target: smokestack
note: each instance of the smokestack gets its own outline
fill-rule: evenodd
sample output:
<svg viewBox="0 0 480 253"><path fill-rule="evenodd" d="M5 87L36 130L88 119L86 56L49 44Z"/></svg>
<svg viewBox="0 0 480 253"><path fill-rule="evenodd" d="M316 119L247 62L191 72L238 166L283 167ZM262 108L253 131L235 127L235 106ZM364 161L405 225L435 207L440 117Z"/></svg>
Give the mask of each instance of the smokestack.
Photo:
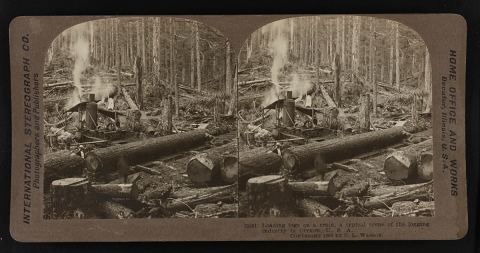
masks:
<svg viewBox="0 0 480 253"><path fill-rule="evenodd" d="M283 122L285 127L292 127L294 126L295 116L295 102L292 98L292 91L287 91L286 99L284 100L283 117Z"/></svg>
<svg viewBox="0 0 480 253"><path fill-rule="evenodd" d="M86 105L86 128L89 129L96 130L97 128L98 123L97 118L97 112L98 106L96 102L95 101L95 94L89 94L89 100Z"/></svg>

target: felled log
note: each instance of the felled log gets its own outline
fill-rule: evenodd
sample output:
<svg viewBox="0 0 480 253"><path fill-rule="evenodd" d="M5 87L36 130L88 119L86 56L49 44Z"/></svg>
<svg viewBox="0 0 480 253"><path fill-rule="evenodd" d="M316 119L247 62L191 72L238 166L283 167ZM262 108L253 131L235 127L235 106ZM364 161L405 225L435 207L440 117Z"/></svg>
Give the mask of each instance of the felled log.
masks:
<svg viewBox="0 0 480 253"><path fill-rule="evenodd" d="M222 155L215 151L210 150L207 152L198 154L191 158L188 162L186 166L186 171L189 178L192 182L199 183L205 183L208 185L217 184L221 179L220 172L223 167L223 159Z"/></svg>
<svg viewBox="0 0 480 253"><path fill-rule="evenodd" d="M414 201L401 201L393 204L391 208L394 216L434 216L435 212L434 201L426 201L428 202L422 201L418 202Z"/></svg>
<svg viewBox="0 0 480 253"><path fill-rule="evenodd" d="M359 172L358 170L350 166L338 163L333 163L332 166L332 168L337 169L341 169L348 172L355 173Z"/></svg>
<svg viewBox="0 0 480 253"><path fill-rule="evenodd" d="M331 216L330 213L332 212L331 209L324 205L310 198L306 198L299 200L297 203L297 208L302 217L327 217Z"/></svg>
<svg viewBox="0 0 480 253"><path fill-rule="evenodd" d="M74 210L85 210L92 201L89 196L88 191L90 183L86 178L67 178L53 181L50 186L51 201L52 213L52 217L62 219L69 218L74 218Z"/></svg>
<svg viewBox="0 0 480 253"><path fill-rule="evenodd" d="M352 128L348 120L343 111L344 110L340 108L336 108L338 109L338 113L337 118L340 123L341 123L343 131L348 131L348 132L352 130ZM324 98L327 103L329 107L338 107L328 94L323 85L320 85L320 89Z"/></svg>
<svg viewBox="0 0 480 253"><path fill-rule="evenodd" d="M380 196L390 194L394 194L398 192L411 191L419 189L423 189L425 191L431 190L431 189L433 185L433 181L428 182L419 184L415 184L396 186L382 186L378 188L370 190L367 195L374 196Z"/></svg>
<svg viewBox="0 0 480 253"><path fill-rule="evenodd" d="M345 186L341 191L341 193L343 196L350 197L359 197L364 196L367 194L369 187L370 184L366 181L358 181L353 184L354 185L349 186Z"/></svg>
<svg viewBox="0 0 480 253"><path fill-rule="evenodd" d="M140 165L136 165L134 169L134 170L146 172L146 173L154 175L160 175L163 174L158 171L156 170L155 169Z"/></svg>
<svg viewBox="0 0 480 253"><path fill-rule="evenodd" d="M134 217L134 212L130 209L114 201L110 200L106 200L106 201L99 202L97 207L98 211L102 218L109 219L133 219Z"/></svg>
<svg viewBox="0 0 480 253"><path fill-rule="evenodd" d="M391 145L400 142L404 137L403 131L401 127L395 127L389 129L354 135L343 138L327 140L322 142L316 142L293 147L285 150L283 156L284 166L289 170L306 170L312 168L314 164L314 160L317 155L323 155L325 163L329 163L355 157L354 156Z"/></svg>
<svg viewBox="0 0 480 253"><path fill-rule="evenodd" d="M410 182L414 180L418 177L417 164L417 158L416 154L403 151L396 151L386 157L383 170L388 178L395 180L404 180Z"/></svg>
<svg viewBox="0 0 480 253"><path fill-rule="evenodd" d="M57 87L65 86L69 86L74 84L74 82L72 81L67 81L65 82L61 82L57 83L47 84L44 86L44 90L45 90Z"/></svg>
<svg viewBox="0 0 480 253"><path fill-rule="evenodd" d="M430 152L425 152L421 154L420 159L420 165L418 168L418 177L423 181L429 181L433 179L433 154L430 150Z"/></svg>
<svg viewBox="0 0 480 253"><path fill-rule="evenodd" d="M236 204L215 204L211 203L209 204L200 204L196 206L194 210L195 212L195 218L220 218L233 217L237 217L238 209L238 205Z"/></svg>
<svg viewBox="0 0 480 253"><path fill-rule="evenodd" d="M233 203L237 196L237 184L231 184L233 185L206 188L198 193L190 196L178 199L174 199L167 204L167 210L172 211L177 211L186 210L190 211L194 209L197 205L201 204L210 203L217 203L221 201L227 203Z"/></svg>
<svg viewBox="0 0 480 253"><path fill-rule="evenodd" d="M129 184L123 183L125 184L107 184L91 185L92 188L95 193L99 195L104 197L115 198L131 198L136 199L140 193L136 184Z"/></svg>
<svg viewBox="0 0 480 253"><path fill-rule="evenodd" d="M288 185L292 191L296 193L300 193L304 195L313 196L334 196L336 192L336 190L334 184L332 180L328 181L306 182L288 182Z"/></svg>
<svg viewBox="0 0 480 253"><path fill-rule="evenodd" d="M364 204L365 208L385 208L386 206L390 207L393 203L401 201L412 201L417 199L422 200L427 200L433 196L433 186L432 189L424 187L418 189L403 191L396 192L389 194L378 196L376 196L366 200Z"/></svg>
<svg viewBox="0 0 480 253"><path fill-rule="evenodd" d="M267 150L259 148L261 149L254 149L242 152L241 151L237 157L236 155L228 156L224 159L224 166L221 172L222 180L226 182L234 182L238 181L240 189L245 189L246 183L250 178L279 172L282 164L282 158L275 153L271 152L267 152Z"/></svg>
<svg viewBox="0 0 480 253"><path fill-rule="evenodd" d="M85 157L87 168L90 171L96 173L107 173L105 172L115 171L117 163L120 157L124 157L129 165L134 165L156 159L166 155L183 151L201 144L207 140L206 130L195 130L193 131L144 140L105 148L96 149L87 153Z"/></svg>
<svg viewBox="0 0 480 253"><path fill-rule="evenodd" d="M291 211L290 209L294 201L292 192L288 186L286 178L278 175L269 175L265 176L257 177L248 180L246 185L248 200L249 216L258 217L270 217L287 216Z"/></svg>
<svg viewBox="0 0 480 253"><path fill-rule="evenodd" d="M44 192L48 191L51 183L55 180L63 178L78 176L82 174L85 167L85 160L81 157L67 150L63 150L57 152L49 153L44 156Z"/></svg>

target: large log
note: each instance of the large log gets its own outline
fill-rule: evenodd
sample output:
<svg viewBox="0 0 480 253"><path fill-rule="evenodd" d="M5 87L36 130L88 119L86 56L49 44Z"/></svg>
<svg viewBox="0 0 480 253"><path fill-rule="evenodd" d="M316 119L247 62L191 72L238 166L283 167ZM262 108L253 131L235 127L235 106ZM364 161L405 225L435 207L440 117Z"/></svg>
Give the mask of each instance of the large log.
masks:
<svg viewBox="0 0 480 253"><path fill-rule="evenodd" d="M221 201L227 203L233 203L237 196L237 184L231 184L233 185L223 186L217 187L205 188L205 190L200 190L198 194L194 194L190 196L178 199L175 199L168 203L166 208L170 211L178 211L185 210L192 211L196 206L200 204L211 203L217 203Z"/></svg>
<svg viewBox="0 0 480 253"><path fill-rule="evenodd" d="M99 203L97 208L99 213L101 214L101 218L110 219L130 219L134 218L134 212L130 209L116 202L111 200L107 200Z"/></svg>
<svg viewBox="0 0 480 253"><path fill-rule="evenodd" d="M348 120L348 119L342 109L338 107L328 94L323 85L320 85L320 89L324 98L327 103L329 107L334 108L334 107L338 109L338 112L337 117L339 123L340 121L343 130L346 131L350 132L352 129L352 128Z"/></svg>
<svg viewBox="0 0 480 253"><path fill-rule="evenodd" d="M395 180L402 180L406 181L411 182L417 179L418 175L417 168L417 158L416 154L403 151L395 151L386 157L383 170L388 178Z"/></svg>
<svg viewBox="0 0 480 253"><path fill-rule="evenodd" d="M239 181L239 189L245 189L246 183L250 178L279 172L282 164L282 158L275 153L259 148L261 149L254 149L242 152L240 152L238 156L227 156L224 161L224 166L221 172L222 180L226 182L234 182Z"/></svg>
<svg viewBox="0 0 480 253"><path fill-rule="evenodd" d="M323 155L326 164L346 159L352 158L363 153L369 152L380 148L384 148L390 145L400 142L405 136L401 127L395 127L389 129L354 135L343 138L332 139L327 141L310 143L305 145L296 146L285 150L283 156L284 166L291 171L297 170L302 171L312 168L314 164L314 160L317 155Z"/></svg>
<svg viewBox="0 0 480 253"><path fill-rule="evenodd" d="M306 195L311 196L334 196L336 192L336 190L334 184L332 180L328 181L306 182L288 182L288 185L292 191Z"/></svg>
<svg viewBox="0 0 480 253"><path fill-rule="evenodd" d="M331 216L331 209L324 205L310 198L305 198L300 200L299 200L297 204L297 208L300 213L302 217L327 217Z"/></svg>
<svg viewBox="0 0 480 253"><path fill-rule="evenodd" d="M400 201L402 202L397 202L393 204L391 208L393 213L392 216L415 216L413 217L420 216L429 216L431 217L435 215L435 212L434 201L423 201L419 202L415 201Z"/></svg>
<svg viewBox="0 0 480 253"><path fill-rule="evenodd" d="M49 153L44 156L44 192L48 192L50 185L54 180L82 175L83 171L85 167L85 160L81 157L67 150L63 150L58 152Z"/></svg>
<svg viewBox="0 0 480 253"><path fill-rule="evenodd" d="M401 201L412 201L417 199L422 200L430 200L433 196L433 183L431 187L424 187L412 190L408 190L396 192L379 196L376 196L366 200L364 204L365 208L383 208L392 206L393 203Z"/></svg>
<svg viewBox="0 0 480 253"><path fill-rule="evenodd" d="M269 217L290 216L292 212L291 208L294 204L294 201L292 192L288 186L286 178L278 175L269 175L249 179L246 185L248 200L249 217Z"/></svg>
<svg viewBox="0 0 480 253"><path fill-rule="evenodd" d="M99 195L102 196L112 198L131 198L136 199L140 193L136 184L129 184L123 183L125 184L105 184L93 185L91 186L94 192Z"/></svg>
<svg viewBox="0 0 480 253"><path fill-rule="evenodd" d="M195 218L214 218L233 217L237 217L238 209L238 205L236 204L215 204L211 203L209 204L200 204L196 206L194 210L195 212Z"/></svg>
<svg viewBox="0 0 480 253"><path fill-rule="evenodd" d="M223 159L222 155L215 151L210 150L205 153L201 153L196 155L189 160L186 167L186 171L189 178L192 182L199 183L204 183L208 185L215 184L221 180L220 175L220 171L223 167Z"/></svg>
<svg viewBox="0 0 480 253"><path fill-rule="evenodd" d="M368 193L369 196L380 196L390 194L394 194L398 192L411 191L419 189L423 189L427 192L433 185L433 181L430 181L430 182L418 184L405 185L397 186L382 186L375 189L370 190Z"/></svg>
<svg viewBox="0 0 480 253"><path fill-rule="evenodd" d="M117 163L120 158L124 156L129 166L153 160L167 155L186 150L199 145L208 140L205 130L202 129L156 138L149 139L141 141L133 142L122 145L108 147L94 150L87 153L85 158L88 170L95 173L108 173L116 170Z"/></svg>

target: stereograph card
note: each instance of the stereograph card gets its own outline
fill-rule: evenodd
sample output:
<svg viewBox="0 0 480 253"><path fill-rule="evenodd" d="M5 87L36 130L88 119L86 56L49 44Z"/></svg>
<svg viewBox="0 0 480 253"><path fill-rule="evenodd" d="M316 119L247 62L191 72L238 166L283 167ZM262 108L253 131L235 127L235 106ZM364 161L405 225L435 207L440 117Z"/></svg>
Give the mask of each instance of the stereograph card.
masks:
<svg viewBox="0 0 480 253"><path fill-rule="evenodd" d="M113 16L19 17L12 21L10 31L13 148L12 153L11 234L14 239L25 242L113 241L337 240L457 240L467 233L467 211L465 145L465 94L466 22L461 16L452 14L404 14L400 15L283 15L245 16Z"/></svg>

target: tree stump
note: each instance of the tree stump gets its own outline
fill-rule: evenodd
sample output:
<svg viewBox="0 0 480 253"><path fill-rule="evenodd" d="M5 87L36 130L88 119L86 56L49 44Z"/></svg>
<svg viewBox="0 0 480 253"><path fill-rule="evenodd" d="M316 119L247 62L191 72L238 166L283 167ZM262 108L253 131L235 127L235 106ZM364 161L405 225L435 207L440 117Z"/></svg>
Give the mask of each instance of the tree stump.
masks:
<svg viewBox="0 0 480 253"><path fill-rule="evenodd" d="M421 154L420 159L420 165L418 169L418 176L421 181L425 181L425 182L429 181L433 179L433 154L430 150L430 152L425 152Z"/></svg>
<svg viewBox="0 0 480 253"><path fill-rule="evenodd" d="M269 175L265 176L257 177L249 179L246 185L249 210L249 217L283 217L288 216L292 213L291 208L294 204L293 199L293 195L287 181L284 177L277 175Z"/></svg>
<svg viewBox="0 0 480 253"><path fill-rule="evenodd" d="M405 151L397 151L387 156L384 163L384 171L387 177L393 180L403 180L406 182L410 182L414 181L417 177L417 158L415 154L406 153Z"/></svg>
<svg viewBox="0 0 480 253"><path fill-rule="evenodd" d="M53 181L50 187L51 199L52 213L52 217L60 219L65 219L74 218L74 211L80 211L84 213L87 206L90 202L88 194L88 191L90 183L87 179L83 178L68 178L64 179Z"/></svg>

